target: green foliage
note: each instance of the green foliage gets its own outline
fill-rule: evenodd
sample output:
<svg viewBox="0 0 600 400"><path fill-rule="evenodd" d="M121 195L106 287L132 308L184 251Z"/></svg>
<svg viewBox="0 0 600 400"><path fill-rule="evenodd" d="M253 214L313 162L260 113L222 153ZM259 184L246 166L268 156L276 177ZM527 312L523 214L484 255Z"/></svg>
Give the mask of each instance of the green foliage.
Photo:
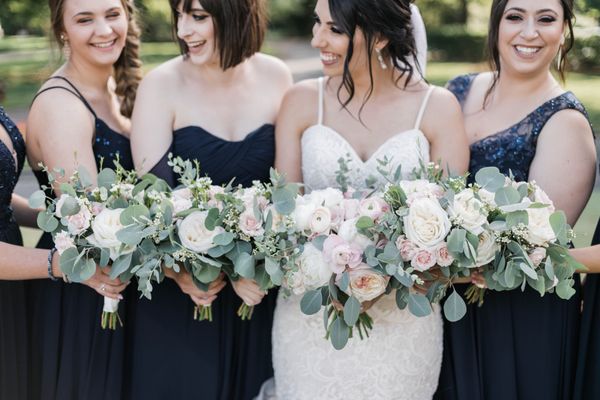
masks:
<svg viewBox="0 0 600 400"><path fill-rule="evenodd" d="M464 25L454 25L442 26L435 24L427 25L428 47L432 59L438 61L456 61L479 62L484 60L484 53L486 38L484 34L473 33L467 30Z"/></svg>

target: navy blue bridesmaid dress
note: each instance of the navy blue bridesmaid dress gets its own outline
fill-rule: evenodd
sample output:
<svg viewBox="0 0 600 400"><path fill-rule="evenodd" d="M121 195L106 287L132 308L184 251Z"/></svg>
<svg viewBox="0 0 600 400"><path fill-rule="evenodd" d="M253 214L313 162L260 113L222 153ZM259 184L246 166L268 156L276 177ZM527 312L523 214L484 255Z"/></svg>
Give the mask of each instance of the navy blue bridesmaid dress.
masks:
<svg viewBox="0 0 600 400"><path fill-rule="evenodd" d="M121 398L124 358L125 331L128 320L121 303L119 313L125 326L114 331L101 329L100 320L103 307L103 297L87 286L80 284L67 284L62 281L52 281L48 279L28 282L28 308L31 315L31 348L32 366L30 378L31 399L80 400L112 400ZM97 117L93 109L76 87L64 77L51 77L67 84L48 87L38 93L53 90L66 90L81 100L95 119L95 137L92 145L97 167L114 168L114 161L118 158L121 165L127 169L134 169L128 138L110 128L104 121ZM50 234L44 234L37 246L41 248L53 248L53 243ZM34 172L39 184L49 186L47 176L42 170ZM135 300L133 284L124 292L125 304L131 299Z"/></svg>
<svg viewBox="0 0 600 400"><path fill-rule="evenodd" d="M269 293L257 307L250 321L243 321L235 314L242 301L235 293L229 281L212 305L213 321L193 321L194 304L172 279L166 279L153 292L153 300L139 299L135 309L133 335L128 343L130 361L126 369L133 375L126 380L130 386L126 393L126 398L150 400L169 399L234 400L249 400L257 395L263 382L273 376L271 356L271 332L276 293ZM211 178L215 185L225 184L236 178L234 183L249 187L254 180L267 181L274 162L274 125L266 124L247 134L244 140L235 142L224 140L197 126L184 127L174 132L171 153L184 159L199 160L202 173ZM151 171L176 187L176 180L166 162L166 155Z"/></svg>
<svg viewBox="0 0 600 400"><path fill-rule="evenodd" d="M577 293L569 301L561 300L555 294L542 297L531 289L502 292L487 291L482 307L470 305L466 316L456 323L444 322L444 354L439 386L435 398L441 400L570 400L575 378L580 312L580 283L577 275L576 284ZM545 124L556 112L566 109L577 110L587 116L584 107L570 91L543 103L518 123L506 129L472 144L469 170L472 178L479 169L489 166L498 167L502 173L508 174L510 170L518 181L527 181L530 165L535 155L537 139ZM447 85L462 105L465 101L476 75L466 75L454 79ZM457 285L459 292L463 293L469 285Z"/></svg>
<svg viewBox="0 0 600 400"><path fill-rule="evenodd" d="M29 330L26 318L25 303L25 292L24 283L20 281L0 281L0 399L22 400L27 398L28 392L28 346L27 339ZM8 134L14 155L4 141L0 139L0 241L16 245L22 245L22 237L10 206L12 194L24 164L25 158L25 146L23 138L17 127L9 118L0 106L0 125Z"/></svg>

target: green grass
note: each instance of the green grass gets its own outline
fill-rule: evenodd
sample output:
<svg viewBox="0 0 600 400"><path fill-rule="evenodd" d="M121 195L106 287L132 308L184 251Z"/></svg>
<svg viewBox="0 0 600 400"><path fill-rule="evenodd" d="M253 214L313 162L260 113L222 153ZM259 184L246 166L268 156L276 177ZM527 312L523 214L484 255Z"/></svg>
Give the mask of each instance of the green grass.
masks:
<svg viewBox="0 0 600 400"><path fill-rule="evenodd" d="M49 39L45 37L19 36L8 36L0 39L0 53L12 51L24 51L43 50L48 48L49 44Z"/></svg>

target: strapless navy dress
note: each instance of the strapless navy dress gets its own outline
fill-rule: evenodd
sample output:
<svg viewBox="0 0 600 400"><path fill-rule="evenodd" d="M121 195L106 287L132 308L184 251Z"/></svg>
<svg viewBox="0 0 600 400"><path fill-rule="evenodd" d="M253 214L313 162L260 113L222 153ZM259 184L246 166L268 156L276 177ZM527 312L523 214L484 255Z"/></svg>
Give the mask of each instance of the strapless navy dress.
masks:
<svg viewBox="0 0 600 400"><path fill-rule="evenodd" d="M276 293L269 293L257 307L251 321L241 321L236 312L242 301L234 292L229 281L212 305L213 322L192 320L194 305L188 295L184 294L173 280L166 279L153 292L153 300L140 299L135 310L133 335L128 345L131 360L126 369L133 375L126 381L130 386L126 393L126 398L139 400L180 399L224 400L249 400L257 395L263 382L273 375L271 356L271 332ZM199 160L202 173L211 178L215 185L225 184L235 178L234 183L249 187L254 180L267 181L274 162L274 126L266 124L246 135L244 140L236 142L227 141L215 136L200 127L192 126L179 129L174 132L171 153L182 158ZM165 156L151 171L169 182L172 186L176 184L175 177L167 165Z"/></svg>
<svg viewBox="0 0 600 400"><path fill-rule="evenodd" d="M32 281L28 284L28 305L31 318L32 339L31 344L32 369L30 379L31 399L81 400L112 400L121 398L124 358L125 331L128 321L124 305L120 306L119 312L125 326L114 331L101 329L100 320L104 298L87 286L80 284L66 284L61 280L55 282L47 279ZM95 137L92 145L97 167L114 168L114 160L118 159L125 169L134 169L128 138L110 128L104 121L97 117L93 109L76 87L63 77L52 77L65 82L67 86L51 86L37 93L52 90L66 90L81 100L92 114L95 121ZM53 248L52 237L44 233L37 247ZM48 186L47 175L41 171L34 171L39 184ZM136 296L125 294L125 303ZM135 292L133 284L125 292Z"/></svg>
<svg viewBox="0 0 600 400"><path fill-rule="evenodd" d="M12 399L17 400L26 399L28 394L28 342L29 328L26 320L24 283L19 281L0 281L0 399ZM19 228L13 216L13 212L10 206L12 194L24 164L25 158L25 145L21 134L16 126L9 118L0 106L0 125L7 132L16 155L15 157L4 142L0 139L0 241L16 245L23 245Z"/></svg>
<svg viewBox="0 0 600 400"><path fill-rule="evenodd" d="M575 376L580 314L580 283L577 275L575 288L577 292L568 302L555 295L547 295L543 297L531 289L502 292L487 291L482 308L471 304L465 317L456 323L444 322L444 357L436 399L475 400L571 400ZM498 167L502 173L508 174L510 170L518 181L528 180L530 166L536 151L537 139L547 121L556 113L565 109L575 109L587 116L584 107L571 92L567 92L542 104L521 121L507 129L471 144L471 157L469 170L472 178L479 169L489 166ZM456 96L460 103L464 103L476 75L467 75L456 78L449 83L448 87ZM457 285L462 295L468 285Z"/></svg>

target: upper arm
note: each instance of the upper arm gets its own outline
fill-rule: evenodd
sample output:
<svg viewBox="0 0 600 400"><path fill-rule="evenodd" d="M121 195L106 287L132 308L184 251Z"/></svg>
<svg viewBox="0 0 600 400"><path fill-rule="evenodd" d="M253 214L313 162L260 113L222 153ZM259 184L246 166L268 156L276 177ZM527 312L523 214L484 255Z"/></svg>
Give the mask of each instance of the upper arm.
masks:
<svg viewBox="0 0 600 400"><path fill-rule="evenodd" d="M458 102L452 93L445 89L439 88L435 88L425 113L423 124L423 129L430 142L430 155L431 161L438 163L450 174L463 174L467 172L469 163L469 147L464 125L462 112Z"/></svg>
<svg viewBox="0 0 600 400"><path fill-rule="evenodd" d="M555 204L556 208L565 211L569 224L574 224L585 206L588 200L594 185L596 165L596 151L591 128L588 121L578 110L564 110L555 114L546 124L539 136L535 156L530 167L529 180L535 180L546 192Z"/></svg>
<svg viewBox="0 0 600 400"><path fill-rule="evenodd" d="M315 113L309 110L317 108L317 98L314 82L309 81L297 84L288 91L285 96L277 119L276 128L276 149L275 166L280 172L285 174L289 182L302 182L301 161L302 156L301 151L301 139L303 131L312 124L315 118Z"/></svg>
<svg viewBox="0 0 600 400"><path fill-rule="evenodd" d="M64 169L66 178L70 177L77 168L84 167L95 181L97 169L92 144L95 130L94 119L90 112L79 99L65 91L57 89L50 92L46 92L39 96L33 105L28 117L28 140L35 140L39 152L38 157L48 170Z"/></svg>
<svg viewBox="0 0 600 400"><path fill-rule="evenodd" d="M173 114L169 105L169 101L165 101L165 95L173 91L170 81L164 74L152 71L141 83L138 89L135 105L132 117L131 147L134 164L138 174L142 175L152 169L170 148L172 142L173 128Z"/></svg>

